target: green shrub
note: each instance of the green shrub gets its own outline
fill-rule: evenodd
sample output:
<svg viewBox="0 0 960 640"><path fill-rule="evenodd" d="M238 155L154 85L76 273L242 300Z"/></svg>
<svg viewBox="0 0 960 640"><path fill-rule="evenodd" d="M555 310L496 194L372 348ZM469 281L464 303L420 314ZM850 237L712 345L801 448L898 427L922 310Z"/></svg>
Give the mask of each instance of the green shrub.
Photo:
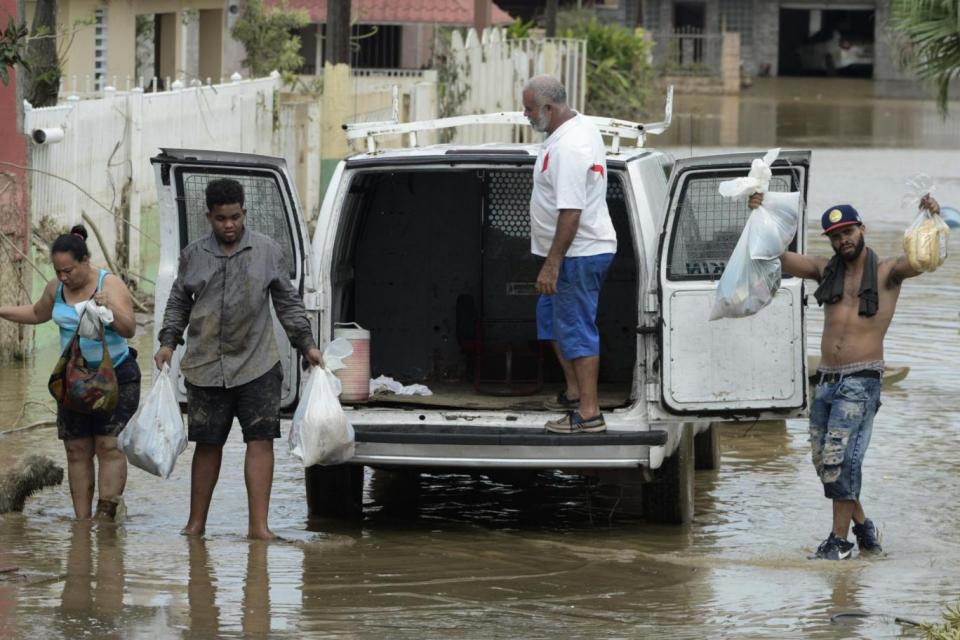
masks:
<svg viewBox="0 0 960 640"><path fill-rule="evenodd" d="M535 25L535 21L524 21L522 18L518 17L506 28L506 37L509 39L517 39L528 38L531 30Z"/></svg>
<svg viewBox="0 0 960 640"><path fill-rule="evenodd" d="M247 0L232 31L233 37L244 45L246 56L243 65L250 70L252 77L262 77L277 69L280 73L298 71L305 61L299 52L301 43L299 36L292 33L309 24L309 17L305 11L287 9L285 4L265 11L262 0Z"/></svg>
<svg viewBox="0 0 960 640"><path fill-rule="evenodd" d="M652 42L646 39L642 30L630 30L618 24L600 22L592 12L583 10L565 10L558 14L558 36L587 40L586 102L585 109L588 114L631 119L636 119L642 114L654 76L651 61Z"/></svg>

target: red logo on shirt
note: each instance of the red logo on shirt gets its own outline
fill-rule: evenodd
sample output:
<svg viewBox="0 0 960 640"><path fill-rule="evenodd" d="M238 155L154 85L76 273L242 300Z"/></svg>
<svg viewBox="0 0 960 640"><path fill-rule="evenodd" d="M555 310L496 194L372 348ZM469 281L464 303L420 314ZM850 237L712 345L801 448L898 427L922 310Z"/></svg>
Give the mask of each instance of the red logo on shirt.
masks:
<svg viewBox="0 0 960 640"><path fill-rule="evenodd" d="M591 171L599 173L603 178L604 176L604 167L600 164L595 164L591 166Z"/></svg>
<svg viewBox="0 0 960 640"><path fill-rule="evenodd" d="M542 165L541 172L546 172L547 168L548 168L549 157L549 153L545 153Z"/></svg>

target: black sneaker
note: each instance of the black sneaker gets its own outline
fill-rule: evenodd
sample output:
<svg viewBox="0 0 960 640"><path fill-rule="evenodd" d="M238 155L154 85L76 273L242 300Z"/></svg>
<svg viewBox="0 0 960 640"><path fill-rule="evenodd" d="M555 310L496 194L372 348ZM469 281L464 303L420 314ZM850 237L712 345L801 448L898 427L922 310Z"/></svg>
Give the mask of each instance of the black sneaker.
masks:
<svg viewBox="0 0 960 640"><path fill-rule="evenodd" d="M854 524L853 529L860 551L869 553L878 554L882 553L882 548L880 544L881 532L871 520L867 517L862 524Z"/></svg>
<svg viewBox="0 0 960 640"><path fill-rule="evenodd" d="M814 554L808 557L812 559L845 560L851 557L854 544L846 540L840 538L835 534L831 532L828 538L821 543Z"/></svg>

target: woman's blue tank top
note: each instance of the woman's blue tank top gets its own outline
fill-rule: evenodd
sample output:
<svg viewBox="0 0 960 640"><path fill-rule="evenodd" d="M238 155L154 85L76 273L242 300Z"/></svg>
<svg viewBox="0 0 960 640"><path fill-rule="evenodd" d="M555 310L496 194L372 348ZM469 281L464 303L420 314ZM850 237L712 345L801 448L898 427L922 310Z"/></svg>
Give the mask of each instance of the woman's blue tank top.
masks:
<svg viewBox="0 0 960 640"><path fill-rule="evenodd" d="M54 307L52 313L52 318L60 329L60 347L62 352L72 339L79 325L79 317L73 305L65 302L63 295L63 282L57 288ZM127 340L114 331L112 327L107 324L104 328L104 336L114 367L118 366L127 357L129 350ZM98 366L102 359L102 346L100 341L88 339L81 336L79 342L82 354L89 366L94 367ZM100 292L104 278L109 272L105 270L100 270L96 291Z"/></svg>

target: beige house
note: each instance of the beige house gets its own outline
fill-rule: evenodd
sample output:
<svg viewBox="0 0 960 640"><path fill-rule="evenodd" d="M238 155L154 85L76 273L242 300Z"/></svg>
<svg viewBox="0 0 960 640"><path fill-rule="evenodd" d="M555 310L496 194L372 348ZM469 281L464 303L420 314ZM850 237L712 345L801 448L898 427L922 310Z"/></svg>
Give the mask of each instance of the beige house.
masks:
<svg viewBox="0 0 960 640"><path fill-rule="evenodd" d="M168 79L190 81L197 78L205 82L208 77L216 82L240 69L245 54L242 46L228 35L239 14L240 0L68 0L58 0L58 18L61 34L59 46L62 52L65 48L64 83L67 93L75 86L80 90L98 90L111 85L121 90L141 83L148 86L155 75L161 87ZM27 0L27 21L31 21L37 0Z"/></svg>

